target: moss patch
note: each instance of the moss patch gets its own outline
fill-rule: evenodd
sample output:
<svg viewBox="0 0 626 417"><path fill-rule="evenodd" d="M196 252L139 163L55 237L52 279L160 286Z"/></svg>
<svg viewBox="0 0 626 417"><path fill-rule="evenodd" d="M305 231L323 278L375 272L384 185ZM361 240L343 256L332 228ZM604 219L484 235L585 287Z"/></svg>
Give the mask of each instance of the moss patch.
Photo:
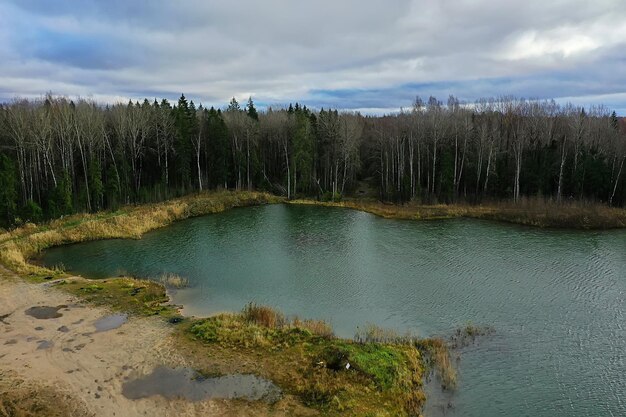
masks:
<svg viewBox="0 0 626 417"><path fill-rule="evenodd" d="M156 282L145 280L139 280L131 278L115 278L104 280L72 279L57 284L58 287L94 305L108 306L115 310L121 311L140 316L150 316L157 315L169 318L179 316L177 307L165 304L169 301L164 287Z"/></svg>
<svg viewBox="0 0 626 417"><path fill-rule="evenodd" d="M289 394L296 396L305 404L323 411L328 415L340 415L359 416L367 415L388 416L418 415L425 399L421 389L423 371L420 352L414 347L407 345L360 344L351 341L315 335L308 330L296 327L275 328L262 326L248 320L244 314L223 314L219 316L188 322L182 333L193 340L202 342L201 356L214 358L229 352L235 352L240 362L254 361L256 372L274 381Z"/></svg>

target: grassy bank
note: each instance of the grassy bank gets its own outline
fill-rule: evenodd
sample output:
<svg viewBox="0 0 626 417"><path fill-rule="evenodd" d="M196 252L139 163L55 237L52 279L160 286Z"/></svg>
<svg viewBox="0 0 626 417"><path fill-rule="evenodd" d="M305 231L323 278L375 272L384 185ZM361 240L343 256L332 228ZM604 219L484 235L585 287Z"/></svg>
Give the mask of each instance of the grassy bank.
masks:
<svg viewBox="0 0 626 417"><path fill-rule="evenodd" d="M238 313L226 313L207 318L182 318L174 307L164 304L167 300L165 288L159 283L128 278L93 280L81 278L66 278L55 285L95 305L103 305L138 316L161 316L175 326L176 350L204 375L222 375L236 373L253 373L273 381L288 395L306 406L330 416L419 416L425 399L422 387L424 377L429 369L439 370L446 363L436 361L440 358L450 358L447 349L434 340L397 337L387 340L374 340L371 334L357 341L335 338L330 325L323 321L288 318L271 307L250 304ZM433 344L442 347L437 358L431 354Z"/></svg>
<svg viewBox="0 0 626 417"><path fill-rule="evenodd" d="M143 206L129 206L115 212L75 215L40 225L28 225L0 235L0 262L27 279L37 282L50 282L57 288L75 295L88 302L139 316L160 316L175 326L176 348L197 368L206 374L254 373L272 380L298 402L319 411L324 415L371 416L419 416L425 399L422 388L423 377L428 367L437 367L432 360L431 343L398 337L379 340L370 334L355 341L335 338L328 323L312 320L289 319L269 307L249 305L240 312L202 319L180 317L175 306L167 305L168 298L163 284L173 281L169 277L162 283L123 277L99 280L68 276L61 270L52 270L27 262L47 247L105 238L140 238L143 233L189 217L218 212L235 207L281 202L281 198L262 193L241 193L221 192L200 194L162 203ZM447 358L447 351L439 356Z"/></svg>
<svg viewBox="0 0 626 417"><path fill-rule="evenodd" d="M385 204L374 200L353 200L349 199L339 202L324 202L312 200L295 200L288 202L292 204L315 205L350 208L367 212L386 218L425 220L448 219L462 217L491 220L545 228L558 228L594 230L626 228L626 210L593 203L577 202L567 202L559 203L550 200L536 199L524 199L518 203L510 202L501 202L478 205L461 204L439 205L422 205L413 203L402 205Z"/></svg>
<svg viewBox="0 0 626 417"><path fill-rule="evenodd" d="M319 410L325 415L368 416L416 416L420 414L425 398L422 389L424 366L421 353L410 341L395 343L357 342L333 337L329 332L327 323L313 321L287 320L270 308L255 306L254 310L264 310L258 314L247 308L236 314L225 314L201 320L192 320L183 324L179 330L193 345L195 351L210 373L249 372L249 364L254 364L255 371L277 383L288 395L292 395L309 407Z"/></svg>
<svg viewBox="0 0 626 417"><path fill-rule="evenodd" d="M27 261L49 247L92 240L116 238L130 238L137 239L147 232L170 224L175 221L197 216L225 211L231 208L282 202L283 199L266 193L254 192L232 192L224 191L202 193L160 203L137 206L127 206L115 212L103 212L92 214L78 214L51 221L40 225L28 224L18 229L0 234L0 262L19 274L31 274L35 276L60 275L58 271L53 271L33 265Z"/></svg>

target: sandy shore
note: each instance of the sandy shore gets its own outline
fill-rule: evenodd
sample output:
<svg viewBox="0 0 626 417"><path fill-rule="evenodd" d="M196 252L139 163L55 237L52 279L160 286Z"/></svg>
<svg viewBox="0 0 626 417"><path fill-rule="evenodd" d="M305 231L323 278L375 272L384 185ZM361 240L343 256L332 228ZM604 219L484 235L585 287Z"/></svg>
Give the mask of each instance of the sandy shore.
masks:
<svg viewBox="0 0 626 417"><path fill-rule="evenodd" d="M131 317L117 328L98 332L94 324L113 313L105 309L83 304L80 300L57 289L51 283L39 284L27 283L0 266L0 392L0 416L197 416L290 415L289 411L279 405L270 407L243 401L207 400L192 402L180 399L169 400L159 395L136 400L128 399L122 395L122 383L149 373L156 367L161 365L173 367L192 366L185 357L177 352L171 325L161 319ZM60 307L56 318L40 319L27 314L28 309L41 306Z"/></svg>

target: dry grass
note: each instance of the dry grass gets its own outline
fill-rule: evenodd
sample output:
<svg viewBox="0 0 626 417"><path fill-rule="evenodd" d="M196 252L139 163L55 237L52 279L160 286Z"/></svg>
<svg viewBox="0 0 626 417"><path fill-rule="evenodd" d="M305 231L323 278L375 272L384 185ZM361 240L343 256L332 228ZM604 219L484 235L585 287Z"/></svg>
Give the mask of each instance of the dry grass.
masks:
<svg viewBox="0 0 626 417"><path fill-rule="evenodd" d="M482 218L539 227L556 228L583 229L587 230L594 229L626 228L626 209L611 207L602 204L582 201L568 201L560 203L550 199L532 198L525 198L516 203L510 202L502 202L489 205L487 210L479 211L474 215L468 217Z"/></svg>
<svg viewBox="0 0 626 417"><path fill-rule="evenodd" d="M284 315L271 307L259 305L255 303L249 302L244 308L242 312L243 317L246 322L253 323L271 329L281 328L287 323Z"/></svg>
<svg viewBox="0 0 626 417"><path fill-rule="evenodd" d="M464 217L493 220L544 228L599 229L626 228L626 209L611 207L597 203L574 201L568 201L559 203L553 200L538 198L525 198L516 203L511 201L492 202L479 205L461 204L439 205L424 205L413 203L402 205L385 204L374 200L348 200L340 202L325 202L310 200L292 200L289 204L317 205L355 209L371 213L386 218L422 220L432 220Z"/></svg>
<svg viewBox="0 0 626 417"><path fill-rule="evenodd" d="M80 401L71 397L56 387L25 381L19 378L8 375L4 375L0 370L0 416L5 417L86 417L92 415Z"/></svg>
<svg viewBox="0 0 626 417"><path fill-rule="evenodd" d="M401 334L394 330L385 328L372 324L368 324L362 328L358 328L354 338L355 341L359 343L373 343L396 344L413 344L417 337L409 333Z"/></svg>
<svg viewBox="0 0 626 417"><path fill-rule="evenodd" d="M437 338L417 340L415 346L425 354L427 362L434 371L439 379L444 390L451 390L455 388L457 383L457 373L451 359L449 349L447 344L443 339Z"/></svg>
<svg viewBox="0 0 626 417"><path fill-rule="evenodd" d="M316 320L308 319L302 320L296 317L291 321L290 326L298 329L302 329L310 332L311 334L325 338L330 339L334 337L334 332L332 327L329 323L324 320Z"/></svg>
<svg viewBox="0 0 626 417"><path fill-rule="evenodd" d="M189 282L188 278L182 277L179 275L172 273L165 273L158 277L158 281L167 288L180 289L185 288L189 286Z"/></svg>
<svg viewBox="0 0 626 417"><path fill-rule="evenodd" d="M250 323L270 329L280 329L285 330L294 329L307 332L312 335L330 339L334 337L334 333L331 325L324 320L302 319L295 317L292 319L287 318L283 313L274 308L249 302L242 311L241 316L245 322Z"/></svg>
<svg viewBox="0 0 626 417"><path fill-rule="evenodd" d="M128 206L115 212L103 212L92 214L77 214L36 226L30 224L0 235L0 262L19 273L26 274L51 274L52 271L31 264L27 261L49 247L92 240L115 238L130 238L137 239L147 232L170 224L175 221L206 214L221 212L231 208L281 202L281 198L266 193L254 192L222 192L208 192L159 203L139 206Z"/></svg>

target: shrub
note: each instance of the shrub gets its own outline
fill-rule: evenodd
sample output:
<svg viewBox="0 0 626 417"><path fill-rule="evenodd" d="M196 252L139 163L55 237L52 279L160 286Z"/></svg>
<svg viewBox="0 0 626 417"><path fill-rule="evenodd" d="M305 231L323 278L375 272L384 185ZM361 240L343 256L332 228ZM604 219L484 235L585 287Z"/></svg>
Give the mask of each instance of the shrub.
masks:
<svg viewBox="0 0 626 417"><path fill-rule="evenodd" d="M429 366L435 371L440 379L443 389L453 389L456 387L457 379L456 371L451 361L448 346L444 340L437 338L433 338L431 339L426 339L416 342L416 347L426 356Z"/></svg>
<svg viewBox="0 0 626 417"><path fill-rule="evenodd" d="M36 222L34 223L40 222L43 218L43 212L40 206L35 202L29 199L24 206L21 211L22 220L25 222Z"/></svg>
<svg viewBox="0 0 626 417"><path fill-rule="evenodd" d="M305 405L314 407L325 408L329 407L333 401L333 400L337 398L338 391L335 387L329 386L325 383L316 381L317 382L310 383L306 385L299 390L299 395Z"/></svg>
<svg viewBox="0 0 626 417"><path fill-rule="evenodd" d="M257 305L256 303L250 302L244 308L242 312L245 321L257 324L258 325L269 328L281 328L285 323L285 318L283 314L272 308L267 306Z"/></svg>
<svg viewBox="0 0 626 417"><path fill-rule="evenodd" d="M341 194L337 192L334 193L330 191L326 191L321 197L322 202L323 201L328 201L339 202L343 199L342 198Z"/></svg>
<svg viewBox="0 0 626 417"><path fill-rule="evenodd" d="M161 284L168 288L180 289L188 287L189 283L188 278L180 277L182 276L172 273L167 273L160 276L158 280Z"/></svg>
<svg viewBox="0 0 626 417"><path fill-rule="evenodd" d="M297 317L292 320L291 326L300 329L306 330L315 335L328 339L334 338L334 333L331 325L323 320L301 320Z"/></svg>

